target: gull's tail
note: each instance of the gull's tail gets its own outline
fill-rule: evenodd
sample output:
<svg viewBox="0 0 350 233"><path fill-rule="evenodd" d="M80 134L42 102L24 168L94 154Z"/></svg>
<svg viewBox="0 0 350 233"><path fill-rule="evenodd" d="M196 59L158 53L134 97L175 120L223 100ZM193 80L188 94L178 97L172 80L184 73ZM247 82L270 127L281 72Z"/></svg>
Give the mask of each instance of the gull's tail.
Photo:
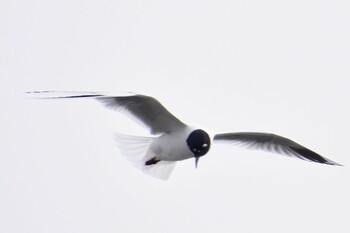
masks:
<svg viewBox="0 0 350 233"><path fill-rule="evenodd" d="M146 137L134 136L116 133L115 138L117 145L123 154L133 165L144 173L151 176L164 180L168 179L175 166L176 162L168 161L160 161L150 165L146 165L146 162L152 159L155 155L151 154L148 149L150 145L156 137Z"/></svg>

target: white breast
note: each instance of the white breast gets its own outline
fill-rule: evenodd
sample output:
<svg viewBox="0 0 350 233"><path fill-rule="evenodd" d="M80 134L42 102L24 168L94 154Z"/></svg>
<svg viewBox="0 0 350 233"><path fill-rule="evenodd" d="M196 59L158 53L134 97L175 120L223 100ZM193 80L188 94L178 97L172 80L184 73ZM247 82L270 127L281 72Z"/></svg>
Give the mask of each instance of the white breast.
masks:
<svg viewBox="0 0 350 233"><path fill-rule="evenodd" d="M193 128L187 127L182 130L169 133L165 133L153 141L148 150L147 154L151 154L158 159L165 161L178 161L193 158L194 154L190 151L187 144L188 135L192 132Z"/></svg>

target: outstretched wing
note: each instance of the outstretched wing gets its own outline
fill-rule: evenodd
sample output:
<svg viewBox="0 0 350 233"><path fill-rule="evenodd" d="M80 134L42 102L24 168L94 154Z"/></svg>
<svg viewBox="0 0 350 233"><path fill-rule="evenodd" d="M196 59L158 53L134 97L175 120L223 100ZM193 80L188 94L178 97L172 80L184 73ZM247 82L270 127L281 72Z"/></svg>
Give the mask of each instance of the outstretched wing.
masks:
<svg viewBox="0 0 350 233"><path fill-rule="evenodd" d="M159 134L165 132L173 131L179 128L187 126L183 123L167 110L159 101L154 98L150 96L141 95L135 94L131 94L118 96L97 93L93 92L82 92L84 93L76 92L65 92L46 91L42 92L30 92L30 94L39 95L45 94L44 98L53 99L83 98L92 98L97 100L105 105L106 107L125 113L135 120L141 123L148 128L152 134Z"/></svg>
<svg viewBox="0 0 350 233"><path fill-rule="evenodd" d="M183 123L172 114L158 101L154 98L149 96L141 95L134 95L132 96L124 96L120 97L106 96L98 97L97 100L103 103L106 107L128 113L130 114L150 129L152 134L157 134L178 129L179 128L187 126Z"/></svg>
<svg viewBox="0 0 350 233"><path fill-rule="evenodd" d="M249 149L263 150L279 154L281 154L309 161L331 165L341 165L328 159L305 147L287 138L278 135L266 133L250 132L238 132L236 133L230 133L216 134L214 137L214 141L219 142L223 142L235 144L244 146Z"/></svg>

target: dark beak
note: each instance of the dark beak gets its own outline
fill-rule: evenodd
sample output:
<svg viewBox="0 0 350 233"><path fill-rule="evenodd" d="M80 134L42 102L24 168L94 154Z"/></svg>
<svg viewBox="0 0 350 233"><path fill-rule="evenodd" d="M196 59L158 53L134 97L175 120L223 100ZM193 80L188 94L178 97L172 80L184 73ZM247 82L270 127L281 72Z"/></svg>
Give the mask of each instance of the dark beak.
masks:
<svg viewBox="0 0 350 233"><path fill-rule="evenodd" d="M199 158L201 157L195 157L195 166L197 169Z"/></svg>

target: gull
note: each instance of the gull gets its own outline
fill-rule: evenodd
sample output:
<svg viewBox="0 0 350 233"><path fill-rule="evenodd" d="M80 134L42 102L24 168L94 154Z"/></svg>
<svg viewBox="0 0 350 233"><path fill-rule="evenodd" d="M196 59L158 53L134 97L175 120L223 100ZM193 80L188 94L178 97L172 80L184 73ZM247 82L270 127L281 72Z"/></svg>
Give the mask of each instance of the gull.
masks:
<svg viewBox="0 0 350 233"><path fill-rule="evenodd" d="M66 92L44 91L26 92L29 94L40 95L40 99L55 99L92 98L102 103L106 107L118 111L127 115L147 128L151 135L145 137L116 133L115 137L117 144L123 155L137 168L147 174L164 180L168 179L175 166L176 162L188 159L194 159L197 168L199 159L208 153L211 147L212 143L227 143L244 147L250 149L263 150L277 154L285 155L313 162L330 165L341 165L326 158L292 140L272 133L252 132L240 132L218 133L211 135L201 128L185 124L164 107L158 100L153 97L145 95L131 93L120 95L113 95L94 92ZM41 95L47 95L45 98Z"/></svg>

